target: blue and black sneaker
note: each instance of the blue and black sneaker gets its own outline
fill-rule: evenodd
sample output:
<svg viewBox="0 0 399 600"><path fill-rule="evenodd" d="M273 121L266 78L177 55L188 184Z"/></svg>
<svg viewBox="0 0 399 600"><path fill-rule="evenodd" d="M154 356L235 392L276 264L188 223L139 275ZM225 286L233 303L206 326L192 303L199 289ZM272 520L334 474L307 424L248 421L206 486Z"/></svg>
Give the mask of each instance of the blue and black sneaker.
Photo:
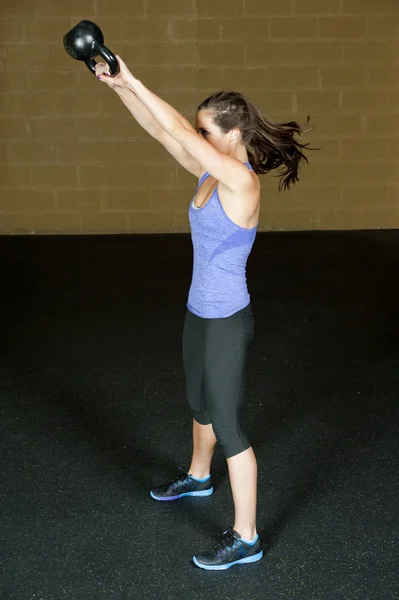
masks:
<svg viewBox="0 0 399 600"><path fill-rule="evenodd" d="M252 563L262 559L263 553L260 540L258 536L251 542L244 541L237 532L230 527L223 535L221 542L205 553L193 557L194 564L203 569L210 570L224 570L229 568L234 565Z"/></svg>
<svg viewBox="0 0 399 600"><path fill-rule="evenodd" d="M210 496L213 492L213 486L210 474L206 479L196 479L191 475L185 472L170 482L158 487L149 493L152 498L159 501L172 501L187 496L199 497Z"/></svg>

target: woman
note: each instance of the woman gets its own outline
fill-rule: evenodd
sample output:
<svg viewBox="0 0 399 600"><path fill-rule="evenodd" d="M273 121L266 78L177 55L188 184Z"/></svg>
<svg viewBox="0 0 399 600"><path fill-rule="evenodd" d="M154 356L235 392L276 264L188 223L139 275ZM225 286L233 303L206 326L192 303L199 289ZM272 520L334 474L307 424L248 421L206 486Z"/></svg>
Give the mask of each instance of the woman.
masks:
<svg viewBox="0 0 399 600"><path fill-rule="evenodd" d="M151 496L157 501L171 501L186 496L209 496L213 491L210 468L216 440L220 443L226 457L235 510L235 526L225 531L219 544L207 552L193 557L195 565L208 570L224 570L235 564L245 564L260 560L264 554L256 531L257 463L251 444L242 430L240 415L244 390L247 352L253 337L253 319L245 274L247 259L256 236L260 207L260 184L258 175L280 167L286 167L281 174L280 190L297 181L299 162L306 159L301 150L305 145L294 140L294 134L304 131L296 122L277 124L266 120L250 101L239 93L220 92L204 101L198 109L196 129L176 110L154 94L133 76L121 59L117 57L121 72L115 77L109 76L108 65L97 63L96 75L116 92L140 125L153 137L159 141L181 165L200 180L189 214L194 252L193 276L189 293L183 335L183 359L188 399L193 415L193 453L189 471L152 491Z"/></svg>

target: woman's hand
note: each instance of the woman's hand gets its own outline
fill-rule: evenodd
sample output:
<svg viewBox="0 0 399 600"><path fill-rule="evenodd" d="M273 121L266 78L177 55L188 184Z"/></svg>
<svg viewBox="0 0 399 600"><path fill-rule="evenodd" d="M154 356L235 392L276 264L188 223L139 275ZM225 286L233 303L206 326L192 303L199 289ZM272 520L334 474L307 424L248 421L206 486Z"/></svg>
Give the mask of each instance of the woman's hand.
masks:
<svg viewBox="0 0 399 600"><path fill-rule="evenodd" d="M117 54L116 56L119 66L119 73L111 77L109 65L101 62L97 63L95 69L95 73L99 80L105 82L108 86L116 91L120 91L122 89L131 89L135 79L131 72L121 58Z"/></svg>

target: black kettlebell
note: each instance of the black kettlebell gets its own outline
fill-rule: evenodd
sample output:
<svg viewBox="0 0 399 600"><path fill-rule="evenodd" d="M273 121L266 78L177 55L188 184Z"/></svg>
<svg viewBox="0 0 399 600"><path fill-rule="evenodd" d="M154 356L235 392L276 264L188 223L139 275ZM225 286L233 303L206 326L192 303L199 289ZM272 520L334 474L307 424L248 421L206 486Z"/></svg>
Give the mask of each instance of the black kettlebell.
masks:
<svg viewBox="0 0 399 600"><path fill-rule="evenodd" d="M119 64L114 54L109 49L104 46L104 37L100 28L94 23L87 20L83 20L67 33L63 38L64 47L68 54L77 60L84 61L94 75L95 71L96 62L94 58L100 55L108 64L110 68L110 73L112 77L119 73Z"/></svg>

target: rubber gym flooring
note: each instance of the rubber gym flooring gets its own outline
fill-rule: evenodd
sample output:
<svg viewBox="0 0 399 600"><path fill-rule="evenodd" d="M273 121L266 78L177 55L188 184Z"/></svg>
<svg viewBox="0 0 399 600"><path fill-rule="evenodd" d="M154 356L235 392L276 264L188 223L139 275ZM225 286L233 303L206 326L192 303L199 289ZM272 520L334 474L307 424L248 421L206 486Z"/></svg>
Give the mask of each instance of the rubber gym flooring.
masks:
<svg viewBox="0 0 399 600"><path fill-rule="evenodd" d="M189 235L53 237L0 237L1 315L0 407L1 481L1 598L7 600L183 600L187 599L286 600L395 600L399 589L398 525L399 265L399 231L259 233L248 263L248 281L255 319L255 337L250 354L244 421L259 463L258 527L266 556L254 565L236 566L224 572L206 572L192 565L191 556L216 544L222 532L233 523L233 506L225 462L220 448L216 449L213 466L216 493L205 499L186 498L174 503L160 503L150 499L149 490L188 468L191 455L191 418L186 401L181 355L181 337L192 264L192 249Z"/></svg>

